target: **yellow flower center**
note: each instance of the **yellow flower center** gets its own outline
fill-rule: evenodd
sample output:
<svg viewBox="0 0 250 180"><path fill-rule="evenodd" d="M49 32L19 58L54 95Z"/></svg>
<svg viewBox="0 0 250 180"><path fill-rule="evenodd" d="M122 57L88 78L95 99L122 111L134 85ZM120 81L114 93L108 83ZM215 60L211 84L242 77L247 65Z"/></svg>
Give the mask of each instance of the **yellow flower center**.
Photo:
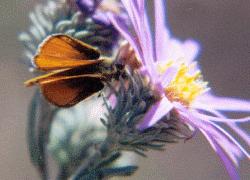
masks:
<svg viewBox="0 0 250 180"><path fill-rule="evenodd" d="M164 88L165 90L165 94L171 102L172 101L177 101L181 103L186 106L190 106L190 105L196 98L198 96L208 90L207 86L207 82L203 81L201 73L198 69L194 72L190 73L191 70L194 70L196 64L194 63L188 65L183 62L170 61L166 64L157 66L160 73L164 73L169 67L178 65L178 69L176 74L172 81L168 84L168 86Z"/></svg>

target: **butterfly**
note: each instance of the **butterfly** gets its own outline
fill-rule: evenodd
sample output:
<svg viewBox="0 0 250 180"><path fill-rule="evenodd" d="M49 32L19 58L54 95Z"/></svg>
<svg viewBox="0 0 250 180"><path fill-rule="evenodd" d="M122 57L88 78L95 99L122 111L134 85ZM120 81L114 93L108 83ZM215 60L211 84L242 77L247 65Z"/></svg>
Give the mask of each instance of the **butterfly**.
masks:
<svg viewBox="0 0 250 180"><path fill-rule="evenodd" d="M29 80L24 83L26 86L39 85L42 93L49 102L60 107L70 107L98 92L102 90L105 85L104 83L120 76L123 66L121 65L113 66L105 59L100 59L100 52L93 47L81 41L66 35L57 34L48 37L40 45L37 53L34 57L34 63L38 69L47 73Z"/></svg>

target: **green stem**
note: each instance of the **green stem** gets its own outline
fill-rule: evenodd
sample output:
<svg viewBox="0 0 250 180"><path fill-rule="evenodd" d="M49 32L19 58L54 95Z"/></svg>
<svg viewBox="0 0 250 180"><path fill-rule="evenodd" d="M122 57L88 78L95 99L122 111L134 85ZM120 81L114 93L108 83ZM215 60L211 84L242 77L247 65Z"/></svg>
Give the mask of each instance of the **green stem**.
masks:
<svg viewBox="0 0 250 180"><path fill-rule="evenodd" d="M100 146L98 151L91 157L80 166L71 177L70 179L72 180L76 180L79 179L86 174L92 169L95 169L99 164L101 162L105 159L116 150L115 146L116 147L118 143L113 139L109 136L106 137L106 138ZM101 176L100 178L102 179Z"/></svg>
<svg viewBox="0 0 250 180"><path fill-rule="evenodd" d="M52 109L50 105L42 98L39 92L40 91L36 91L30 105L29 109L29 113L27 129L27 138L30 155L30 157L34 165L38 170L42 179L45 180L49 179L48 171L47 154L46 150L48 142L50 129L52 120L56 112L57 111Z"/></svg>

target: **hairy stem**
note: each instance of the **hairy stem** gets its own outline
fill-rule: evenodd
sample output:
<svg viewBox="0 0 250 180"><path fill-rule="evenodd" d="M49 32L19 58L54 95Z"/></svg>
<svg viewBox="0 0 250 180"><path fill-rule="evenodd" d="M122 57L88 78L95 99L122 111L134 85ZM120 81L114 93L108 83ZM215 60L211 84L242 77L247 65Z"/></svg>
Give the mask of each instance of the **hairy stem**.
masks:
<svg viewBox="0 0 250 180"><path fill-rule="evenodd" d="M45 180L49 179L47 157L47 151L46 153L47 146L49 139L49 134L52 120L55 114L57 109L52 109L52 107L41 97L39 92L37 91L33 97L29 112L30 115L28 120L27 133L27 138L29 149L31 159L33 163L40 173L41 179Z"/></svg>
<svg viewBox="0 0 250 180"><path fill-rule="evenodd" d="M97 147L97 151L95 152L93 156L92 156L80 166L72 176L70 179L74 180L78 179L82 177L89 172L94 169L97 168L100 163L107 158L114 152L118 150L119 143L110 136L108 135L105 140L101 143L99 147ZM98 177L101 179L102 179L102 177Z"/></svg>

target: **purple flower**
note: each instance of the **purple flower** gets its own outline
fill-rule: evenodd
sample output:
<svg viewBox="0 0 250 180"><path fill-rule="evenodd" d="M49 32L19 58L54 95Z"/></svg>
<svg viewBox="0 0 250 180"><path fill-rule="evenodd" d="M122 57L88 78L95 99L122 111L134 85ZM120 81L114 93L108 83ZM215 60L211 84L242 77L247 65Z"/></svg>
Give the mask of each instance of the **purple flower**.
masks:
<svg viewBox="0 0 250 180"><path fill-rule="evenodd" d="M100 3L99 1L95 0L76 0L76 3L78 7L82 12L82 13L87 14L92 14L95 10L98 4L99 3Z"/></svg>
<svg viewBox="0 0 250 180"><path fill-rule="evenodd" d="M171 36L169 31L165 24L163 0L154 0L155 12L154 36L151 32L147 14L145 8L145 4L144 0L121 0L127 12L132 27L127 26L118 15L110 13L109 17L113 24L116 28L130 44L136 52L138 58L143 64L139 71L144 75L147 76L151 84L152 88L160 98L148 111L142 121L138 126L139 129L143 130L154 125L171 111L175 113L179 120L189 125L195 131L200 131L206 138L212 147L224 163L231 179L240 179L236 169L239 160L243 157L249 158L249 153L237 141L234 137L221 127L221 125L227 125L237 134L241 137L248 147L250 146L249 134L239 127L239 124L249 122L250 117L239 119L229 119L222 112L250 112L250 101L235 99L231 98L217 97L212 94L210 89L207 87L207 83L203 81L201 73L194 60L199 52L199 44L192 40L181 41Z"/></svg>
<svg viewBox="0 0 250 180"><path fill-rule="evenodd" d="M75 2L79 10L86 16L91 16L96 22L101 24L104 25L109 25L111 24L109 20L106 15L106 11L111 11L115 13L120 13L121 9L120 8L120 3L113 0L76 0Z"/></svg>

